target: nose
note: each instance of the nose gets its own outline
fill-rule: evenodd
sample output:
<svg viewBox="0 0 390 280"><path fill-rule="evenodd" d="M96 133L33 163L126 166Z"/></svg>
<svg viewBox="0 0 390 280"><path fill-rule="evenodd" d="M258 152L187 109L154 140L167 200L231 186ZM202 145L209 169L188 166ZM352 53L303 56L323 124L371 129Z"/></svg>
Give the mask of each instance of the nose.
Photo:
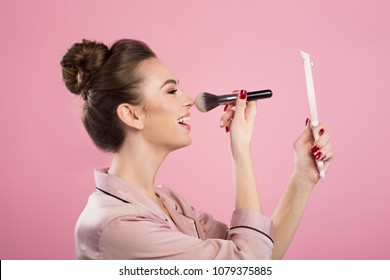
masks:
<svg viewBox="0 0 390 280"><path fill-rule="evenodd" d="M194 99L192 99L189 95L185 94L184 95L185 97L184 102L185 103L183 103L185 107L192 108L190 107L194 106L195 102Z"/></svg>

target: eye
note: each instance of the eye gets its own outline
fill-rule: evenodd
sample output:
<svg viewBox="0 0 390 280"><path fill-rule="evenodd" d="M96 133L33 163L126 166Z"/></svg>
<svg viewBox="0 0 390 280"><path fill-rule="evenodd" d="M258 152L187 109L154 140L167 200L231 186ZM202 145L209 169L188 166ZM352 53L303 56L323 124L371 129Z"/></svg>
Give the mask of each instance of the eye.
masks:
<svg viewBox="0 0 390 280"><path fill-rule="evenodd" d="M172 90L168 91L169 94L175 94L177 91L177 89Z"/></svg>

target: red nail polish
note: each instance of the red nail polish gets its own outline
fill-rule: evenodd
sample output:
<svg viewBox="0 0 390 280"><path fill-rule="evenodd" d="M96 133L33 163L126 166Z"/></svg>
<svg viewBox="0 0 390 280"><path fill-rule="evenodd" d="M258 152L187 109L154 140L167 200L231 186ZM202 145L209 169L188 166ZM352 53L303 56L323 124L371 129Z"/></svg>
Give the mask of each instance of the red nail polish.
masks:
<svg viewBox="0 0 390 280"><path fill-rule="evenodd" d="M315 146L311 149L311 151L313 154L319 150L320 149L317 145Z"/></svg>
<svg viewBox="0 0 390 280"><path fill-rule="evenodd" d="M306 118L305 125L306 127L308 124L309 118Z"/></svg>
<svg viewBox="0 0 390 280"><path fill-rule="evenodd" d="M224 107L224 111L226 111L228 107L228 105L227 103Z"/></svg>
<svg viewBox="0 0 390 280"><path fill-rule="evenodd" d="M322 134L323 136L324 130L322 127L319 131L319 135L321 136Z"/></svg>
<svg viewBox="0 0 390 280"><path fill-rule="evenodd" d="M326 155L324 155L321 159L323 162L326 158Z"/></svg>
<svg viewBox="0 0 390 280"><path fill-rule="evenodd" d="M241 90L240 93L240 99L245 99L247 95L247 94L246 90Z"/></svg>
<svg viewBox="0 0 390 280"><path fill-rule="evenodd" d="M229 126L225 126L225 131L227 132L231 131L230 130Z"/></svg>
<svg viewBox="0 0 390 280"><path fill-rule="evenodd" d="M317 159L317 160L321 158L322 154L323 153L319 152L315 155L315 159Z"/></svg>

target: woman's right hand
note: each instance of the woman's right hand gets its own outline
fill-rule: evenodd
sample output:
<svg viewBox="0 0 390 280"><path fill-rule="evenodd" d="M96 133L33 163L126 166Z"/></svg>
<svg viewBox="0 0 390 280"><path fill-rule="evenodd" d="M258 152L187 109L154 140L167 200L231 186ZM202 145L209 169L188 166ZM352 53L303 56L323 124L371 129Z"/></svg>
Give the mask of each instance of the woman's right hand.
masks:
<svg viewBox="0 0 390 280"><path fill-rule="evenodd" d="M254 126L257 113L256 106L256 101L247 102L247 93L244 89L240 91L234 91L233 93L239 94L235 105L226 105L224 109L225 113L221 119L221 127L225 127L226 132L230 132L231 146L233 154L237 152L241 151L250 147L253 131Z"/></svg>
<svg viewBox="0 0 390 280"><path fill-rule="evenodd" d="M227 132L230 132L232 159L233 159L233 179L235 191L235 203L236 209L246 208L262 212L261 205L257 189L253 166L251 158L250 146L256 115L256 101L247 102L247 93L244 89L239 92L235 91L238 95L235 106L229 105L225 107L225 113L222 117L221 122L221 126L225 128Z"/></svg>

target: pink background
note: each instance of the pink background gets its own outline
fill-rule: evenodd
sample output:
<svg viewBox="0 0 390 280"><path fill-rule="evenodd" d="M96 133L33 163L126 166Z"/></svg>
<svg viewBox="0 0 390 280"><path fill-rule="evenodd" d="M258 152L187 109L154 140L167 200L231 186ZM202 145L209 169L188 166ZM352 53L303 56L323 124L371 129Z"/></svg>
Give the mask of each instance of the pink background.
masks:
<svg viewBox="0 0 390 280"><path fill-rule="evenodd" d="M70 45L84 38L94 39L110 44L121 38L136 38L146 41L175 73L184 89L194 98L199 91L226 93L242 88L249 90L271 88L274 92L273 98L258 103L259 114L253 147L258 181L265 213L271 215L293 167L292 143L302 130L308 113L303 66L299 53L300 48L309 52L315 64L313 72L320 118L328 123L336 159L325 181L316 187L299 230L285 258L290 259L390 259L390 202L389 177L390 95L389 89L390 39L389 1L328 0L324 1L130 1L101 1L2 1L0 5L0 61L1 93L0 110L1 124L0 253L0 259L73 259L75 255L73 234L76 220L94 187L93 168L109 165L111 156L98 151L87 136L79 117L81 101L70 94L62 84L59 62ZM180 192L196 208L211 212L217 218L228 223L233 207L233 197L228 135L218 126L222 108L203 115L194 108L192 112L192 146L170 155L158 176L158 183L164 183Z"/></svg>

